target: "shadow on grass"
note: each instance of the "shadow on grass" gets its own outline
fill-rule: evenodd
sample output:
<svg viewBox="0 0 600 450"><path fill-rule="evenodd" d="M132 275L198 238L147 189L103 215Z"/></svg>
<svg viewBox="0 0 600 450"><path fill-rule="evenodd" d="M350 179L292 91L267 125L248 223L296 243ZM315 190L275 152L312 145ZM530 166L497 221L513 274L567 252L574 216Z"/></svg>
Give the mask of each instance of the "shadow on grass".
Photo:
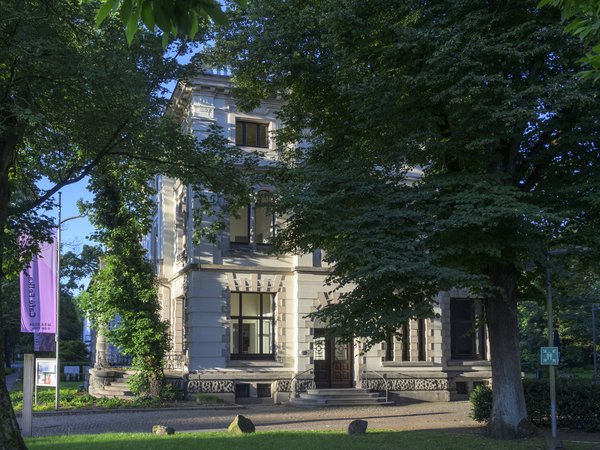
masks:
<svg viewBox="0 0 600 450"><path fill-rule="evenodd" d="M407 450L438 449L455 450L478 449L513 449L517 450L544 448L543 440L538 438L518 441L494 441L472 432L468 433L431 431L371 431L361 436L349 436L342 432L261 432L249 435L235 436L224 433L180 433L170 436L156 436L149 433L123 434L84 435L27 439L27 444L31 450L61 449L70 450L126 450L219 449L258 449L262 450L299 449L322 449L351 450L360 449L400 449ZM587 445L569 445L569 449L581 450L595 448Z"/></svg>

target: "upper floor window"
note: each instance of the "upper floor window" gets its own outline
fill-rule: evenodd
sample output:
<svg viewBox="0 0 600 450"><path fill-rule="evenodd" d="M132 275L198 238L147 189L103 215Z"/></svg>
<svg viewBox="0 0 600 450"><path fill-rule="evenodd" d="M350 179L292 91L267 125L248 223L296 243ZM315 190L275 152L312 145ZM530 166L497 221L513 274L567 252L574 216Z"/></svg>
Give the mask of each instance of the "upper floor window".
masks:
<svg viewBox="0 0 600 450"><path fill-rule="evenodd" d="M271 193L267 191L260 191L257 195L255 201L239 209L237 215L232 215L230 219L230 244L253 245L267 245L271 244L275 233L276 221L275 216L271 209Z"/></svg>
<svg viewBox="0 0 600 450"><path fill-rule="evenodd" d="M451 343L451 358L459 360L477 360L486 359L486 347L485 330L483 324L483 312L481 303L473 299L455 298L450 301Z"/></svg>
<svg viewBox="0 0 600 450"><path fill-rule="evenodd" d="M243 121L236 121L236 145L255 147L267 148L267 144L268 124L255 122Z"/></svg>

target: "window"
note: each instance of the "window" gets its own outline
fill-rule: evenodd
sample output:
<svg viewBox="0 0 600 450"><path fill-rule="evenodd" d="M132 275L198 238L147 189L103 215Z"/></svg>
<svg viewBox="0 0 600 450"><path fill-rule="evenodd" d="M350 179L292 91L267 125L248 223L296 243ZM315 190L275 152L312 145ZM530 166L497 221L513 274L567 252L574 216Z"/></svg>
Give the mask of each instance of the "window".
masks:
<svg viewBox="0 0 600 450"><path fill-rule="evenodd" d="M232 216L230 220L230 240L232 243L245 244L250 244L250 205L246 205L238 211L238 217Z"/></svg>
<svg viewBox="0 0 600 450"><path fill-rule="evenodd" d="M395 336L396 335L392 334L386 339L385 344L385 352L384 361L394 361L395 341Z"/></svg>
<svg viewBox="0 0 600 450"><path fill-rule="evenodd" d="M267 148L267 135L268 125L264 123L260 123L244 121L236 121L236 145L255 147Z"/></svg>
<svg viewBox="0 0 600 450"><path fill-rule="evenodd" d="M404 323L401 327L402 337L402 342L401 349L402 361L410 361L410 342L409 327L408 323Z"/></svg>
<svg viewBox="0 0 600 450"><path fill-rule="evenodd" d="M451 299L450 306L451 336L451 358L459 360L478 360L486 358L485 339L485 332L482 319L483 315L481 304L473 299L457 299Z"/></svg>
<svg viewBox="0 0 600 450"><path fill-rule="evenodd" d="M418 357L418 361L426 361L426 342L425 323L425 319L418 319L417 324L417 341Z"/></svg>
<svg viewBox="0 0 600 450"><path fill-rule="evenodd" d="M274 294L231 292L230 352L232 359L274 359Z"/></svg>
<svg viewBox="0 0 600 450"><path fill-rule="evenodd" d="M231 216L230 221L230 243L234 245L244 245L263 246L271 244L275 233L276 221L275 216L271 211L271 193L267 191L260 191L256 197L256 201L245 206L239 210L237 216Z"/></svg>
<svg viewBox="0 0 600 450"><path fill-rule="evenodd" d="M267 245L271 243L275 233L275 215L270 211L271 207L271 194L267 191L262 191L258 193L257 200L255 204L255 242L260 245Z"/></svg>

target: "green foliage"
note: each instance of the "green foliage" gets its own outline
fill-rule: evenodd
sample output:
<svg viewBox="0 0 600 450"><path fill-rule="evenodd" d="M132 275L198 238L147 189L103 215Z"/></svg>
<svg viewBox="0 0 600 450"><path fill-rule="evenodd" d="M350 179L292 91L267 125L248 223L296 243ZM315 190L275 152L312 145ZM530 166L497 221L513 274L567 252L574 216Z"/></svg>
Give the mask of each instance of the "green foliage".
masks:
<svg viewBox="0 0 600 450"><path fill-rule="evenodd" d="M473 390L469 396L469 401L471 404L471 410L469 417L478 422L486 422L490 419L492 408L492 388L486 385L479 385Z"/></svg>
<svg viewBox="0 0 600 450"><path fill-rule="evenodd" d="M600 431L600 385L593 383L589 380L570 380L558 379L557 384L557 416L558 426L590 431ZM524 380L524 389L530 421L538 426L549 426L551 422L550 411L550 405L549 386L547 381ZM469 399L472 405L470 417L479 422L487 422L490 417L493 394L492 389L486 386L478 386L471 394Z"/></svg>
<svg viewBox="0 0 600 450"><path fill-rule="evenodd" d="M538 5L539 8L549 5L560 8L562 13L563 20L569 21L564 31L578 37L587 44L587 52L581 60L589 68L581 72L582 77L597 82L600 78L600 1L596 0L541 0Z"/></svg>
<svg viewBox="0 0 600 450"><path fill-rule="evenodd" d="M533 1L493 3L477 0L430 2L412 1L391 3L383 0L319 0L312 2L282 0L252 3L244 10L234 10L232 27L221 31L213 59L232 68L242 108L252 108L268 96L283 96L284 106L280 116L285 127L277 136L282 170L273 174L278 184L277 211L289 218L277 241L281 251L308 253L321 248L332 269L331 284L354 288L314 314L340 336L366 336L370 345L384 340L408 318L430 316L437 292L466 287L471 295L481 298L487 311L507 305L505 312L487 314L493 374L511 374L512 381L499 375L493 381L512 393L496 400L499 429L509 413L513 424L526 416L519 385L519 355L507 349L517 349L516 302L530 285L545 275L547 249L573 245L589 247L590 253L577 259L596 277L600 242L600 204L597 193L600 186L600 161L597 148L600 106L597 89L575 76L583 46L579 40L563 33L558 10L536 9ZM533 272L524 270L533 262Z"/></svg>
<svg viewBox="0 0 600 450"><path fill-rule="evenodd" d="M117 12L122 23L125 28L125 32L128 42L131 43L136 32L143 26L152 31L157 28L163 32L163 41L166 45L169 35L188 37L193 39L199 29L202 22L208 21L209 18L220 25L226 25L227 17L221 9L220 1L213 0L104 0L96 15L96 25L100 26L109 15ZM245 6L246 0L234 0L241 6Z"/></svg>
<svg viewBox="0 0 600 450"><path fill-rule="evenodd" d="M75 340L60 340L60 358L63 365L65 361L66 362L73 362L80 361L78 362L88 361L88 352L85 343L79 339Z"/></svg>
<svg viewBox="0 0 600 450"><path fill-rule="evenodd" d="M201 404L208 404L206 405L215 404L220 404L224 403L224 400L217 396L208 394L198 393L195 398L196 399L196 403Z"/></svg>
<svg viewBox="0 0 600 450"><path fill-rule="evenodd" d="M129 380L132 391L138 396L147 395L156 398L161 397L164 384L164 376L162 372L165 357L170 347L167 331L169 325L160 319L160 312L153 269L141 244L142 238L149 230L152 207L147 181L150 176L143 165L115 164L103 164L103 175L98 175L91 180L91 186L96 195L94 203L87 206L91 220L98 230L96 238L106 246L107 250L103 260L102 267L94 277L87 291L81 295L81 306L89 316L95 328L105 329L110 342L122 350L122 354L133 356L133 365L139 372Z"/></svg>

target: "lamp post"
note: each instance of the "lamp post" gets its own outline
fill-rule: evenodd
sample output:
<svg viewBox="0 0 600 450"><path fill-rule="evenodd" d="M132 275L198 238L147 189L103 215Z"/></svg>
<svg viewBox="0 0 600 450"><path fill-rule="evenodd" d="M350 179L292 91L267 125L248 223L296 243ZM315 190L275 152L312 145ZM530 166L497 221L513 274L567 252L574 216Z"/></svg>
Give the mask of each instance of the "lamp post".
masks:
<svg viewBox="0 0 600 450"><path fill-rule="evenodd" d="M547 305L548 327L548 347L553 347L554 344L553 339L554 334L553 327L553 312L552 289L551 256L561 255L566 253L567 249L561 249L550 250L546 253L547 273ZM557 438L556 401L556 388L555 365L549 365L549 380L550 388L551 410L551 422L552 436L555 441Z"/></svg>
<svg viewBox="0 0 600 450"><path fill-rule="evenodd" d="M57 246L57 267L56 272L57 276L56 285L56 297L57 301L56 310L56 326L55 341L56 349L55 354L56 364L56 380L55 403L55 409L58 410L60 401L60 372L59 345L60 341L59 334L60 328L59 324L60 316L60 266L61 244L61 227L65 222L82 217L81 215L71 217L61 220L62 212L62 192L58 191L58 223L56 236Z"/></svg>

